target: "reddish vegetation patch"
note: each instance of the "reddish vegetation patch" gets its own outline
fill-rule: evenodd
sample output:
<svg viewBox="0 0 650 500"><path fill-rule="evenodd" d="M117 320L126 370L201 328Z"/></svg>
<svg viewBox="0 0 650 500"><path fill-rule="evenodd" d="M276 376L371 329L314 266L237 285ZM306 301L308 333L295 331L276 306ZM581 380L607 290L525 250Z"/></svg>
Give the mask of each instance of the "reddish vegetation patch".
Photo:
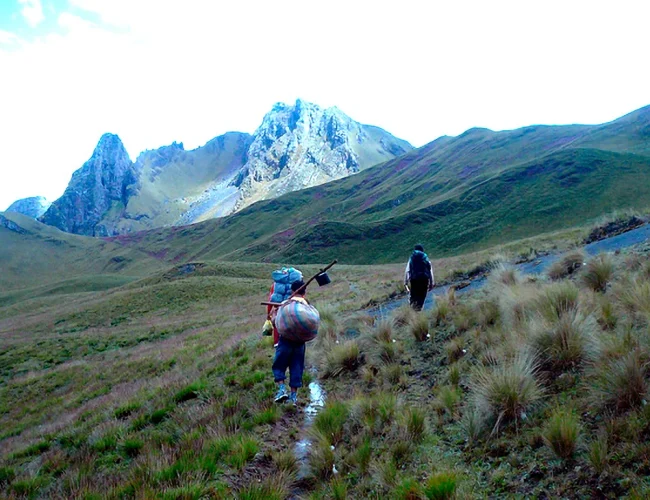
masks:
<svg viewBox="0 0 650 500"><path fill-rule="evenodd" d="M295 235L295 230L292 228L285 230L276 234L274 238L274 240L278 243L283 244L283 245L288 243Z"/></svg>
<svg viewBox="0 0 650 500"><path fill-rule="evenodd" d="M395 166L394 171L396 172L400 172L408 168L411 164L411 160L403 159Z"/></svg>
<svg viewBox="0 0 650 500"><path fill-rule="evenodd" d="M181 261L182 260L184 260L187 255L187 252L181 252L172 259L173 264L174 263L177 263ZM165 252L166 254L166 251Z"/></svg>
<svg viewBox="0 0 650 500"><path fill-rule="evenodd" d="M313 200L319 200L323 198L324 197L324 193L320 190L313 192Z"/></svg>
<svg viewBox="0 0 650 500"><path fill-rule="evenodd" d="M165 258L168 252L168 251L167 247L156 252L146 252L148 255L159 260L165 260Z"/></svg>
<svg viewBox="0 0 650 500"><path fill-rule="evenodd" d="M378 197L377 195L373 195L373 196L368 197L364 202L361 207L361 210L364 210L369 207L375 202Z"/></svg>

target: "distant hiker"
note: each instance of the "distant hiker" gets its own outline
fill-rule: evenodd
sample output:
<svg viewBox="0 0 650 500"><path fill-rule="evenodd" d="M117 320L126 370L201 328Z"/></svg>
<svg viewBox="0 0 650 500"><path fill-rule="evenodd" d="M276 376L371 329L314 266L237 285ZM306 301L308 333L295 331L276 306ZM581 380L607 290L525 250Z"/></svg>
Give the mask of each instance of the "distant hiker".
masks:
<svg viewBox="0 0 650 500"><path fill-rule="evenodd" d="M424 304L428 291L432 290L435 283L432 265L427 256L422 245L417 244L406 266L404 280L405 286L410 295L410 305L415 310L420 311Z"/></svg>
<svg viewBox="0 0 650 500"><path fill-rule="evenodd" d="M272 319L276 325L280 335L272 367L275 381L278 385L278 389L274 402L282 402L288 400L295 405L297 401L297 389L301 387L305 363L305 343L315 337L318 330L320 319L318 312L305 298L306 288L305 283L301 280L291 284L291 292L297 292L295 296L286 302L272 315ZM292 392L288 393L285 384L287 367L289 371L289 385Z"/></svg>
<svg viewBox="0 0 650 500"><path fill-rule="evenodd" d="M273 271L272 274L273 283L270 289L269 296L269 302L282 303L292 295L291 284L298 281L302 281L303 277L302 273L298 270L292 267L282 267L281 269ZM277 329L274 325L273 331L274 347L277 347L279 339L279 335ZM267 306L267 310L268 318L270 319L272 313L276 312L277 306Z"/></svg>

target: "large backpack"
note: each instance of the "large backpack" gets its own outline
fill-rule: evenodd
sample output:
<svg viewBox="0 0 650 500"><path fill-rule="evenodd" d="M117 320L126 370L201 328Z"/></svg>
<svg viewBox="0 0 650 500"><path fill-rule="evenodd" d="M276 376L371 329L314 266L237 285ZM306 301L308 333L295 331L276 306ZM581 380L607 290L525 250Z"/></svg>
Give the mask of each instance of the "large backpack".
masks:
<svg viewBox="0 0 650 500"><path fill-rule="evenodd" d="M270 299L271 302L280 303L288 299L292 295L291 286L293 282L302 280L303 276L300 271L292 267L288 268L283 267L283 268L272 272L272 277L274 284L273 293Z"/></svg>
<svg viewBox="0 0 650 500"><path fill-rule="evenodd" d="M309 304L303 299L294 298L288 301L279 307L275 320L275 325L280 336L294 342L307 342L313 340L317 335L320 322L320 318L318 310Z"/></svg>
<svg viewBox="0 0 650 500"><path fill-rule="evenodd" d="M411 280L426 279L432 280L431 269L431 265L426 254L420 250L415 250L412 255L409 262L409 272Z"/></svg>

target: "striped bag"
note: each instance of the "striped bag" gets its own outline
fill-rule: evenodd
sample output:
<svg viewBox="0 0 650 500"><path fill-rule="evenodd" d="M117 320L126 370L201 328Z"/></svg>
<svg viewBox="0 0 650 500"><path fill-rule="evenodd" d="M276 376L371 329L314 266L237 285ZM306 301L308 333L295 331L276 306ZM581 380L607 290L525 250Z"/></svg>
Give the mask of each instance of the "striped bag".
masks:
<svg viewBox="0 0 650 500"><path fill-rule="evenodd" d="M313 340L317 335L320 322L320 318L318 310L309 304L303 298L293 298L280 306L275 319L275 325L280 336L288 340L295 342L307 342Z"/></svg>

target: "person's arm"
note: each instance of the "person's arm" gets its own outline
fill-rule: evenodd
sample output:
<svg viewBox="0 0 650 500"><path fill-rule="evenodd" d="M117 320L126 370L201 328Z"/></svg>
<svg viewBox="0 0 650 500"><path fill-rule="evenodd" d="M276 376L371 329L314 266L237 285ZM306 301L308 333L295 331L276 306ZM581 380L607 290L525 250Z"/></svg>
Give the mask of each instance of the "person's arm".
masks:
<svg viewBox="0 0 650 500"><path fill-rule="evenodd" d="M431 262L429 262L430 267L430 271L431 279L429 285L429 290L432 290L435 285L435 280L433 266Z"/></svg>
<svg viewBox="0 0 650 500"><path fill-rule="evenodd" d="M404 277L404 284L407 291L409 291L410 271L410 265L409 267L410 262L409 260L406 265Z"/></svg>
<svg viewBox="0 0 650 500"><path fill-rule="evenodd" d="M274 306L268 305L267 308L267 318L270 319L271 313L272 310ZM275 283L273 283L270 289L269 296L269 302L270 302L274 292L274 287Z"/></svg>

